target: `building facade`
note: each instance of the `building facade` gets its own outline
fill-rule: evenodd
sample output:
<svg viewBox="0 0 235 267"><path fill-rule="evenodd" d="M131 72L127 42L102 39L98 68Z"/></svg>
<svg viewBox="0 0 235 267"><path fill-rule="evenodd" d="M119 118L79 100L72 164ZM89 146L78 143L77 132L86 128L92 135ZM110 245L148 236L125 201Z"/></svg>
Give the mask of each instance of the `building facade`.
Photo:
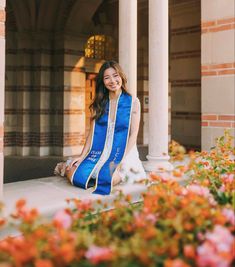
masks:
<svg viewBox="0 0 235 267"><path fill-rule="evenodd" d="M231 128L234 134L235 64L234 40L235 32L235 0L156 0L49 0L27 0L23 1L9 0L0 0L0 174L0 184L3 185L4 158L13 162L23 158L64 157L80 154L89 126L89 106L94 95L95 77L103 60L114 59L120 62L128 76L129 86L133 94L138 96L142 105L141 123L137 144L149 147L148 162L158 158L162 161L168 161L168 156L162 159L162 155L167 153L167 143L170 138L176 140L190 149L208 149L213 145L215 137L222 135L225 128ZM5 182L9 182L6 177L8 168L5 164Z"/></svg>

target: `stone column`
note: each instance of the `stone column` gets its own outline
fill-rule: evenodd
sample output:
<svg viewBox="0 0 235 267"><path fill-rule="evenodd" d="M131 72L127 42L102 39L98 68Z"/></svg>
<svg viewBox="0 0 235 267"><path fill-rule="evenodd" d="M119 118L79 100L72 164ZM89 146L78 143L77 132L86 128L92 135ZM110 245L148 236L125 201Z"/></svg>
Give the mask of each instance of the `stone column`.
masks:
<svg viewBox="0 0 235 267"><path fill-rule="evenodd" d="M119 62L124 71L127 76L128 83L127 84L130 91L134 98L136 96L137 88L137 0L119 0Z"/></svg>
<svg viewBox="0 0 235 267"><path fill-rule="evenodd" d="M171 170L173 166L169 163L168 148L168 69L169 71L168 62L168 0L149 0L149 134L149 153L147 157L148 160L145 165L146 170L149 171Z"/></svg>
<svg viewBox="0 0 235 267"><path fill-rule="evenodd" d="M3 182L3 177L4 157L4 152L3 154L4 145L3 141L4 135L4 98L5 86L5 0L0 0L0 59L1 57L0 64L0 199L2 198Z"/></svg>

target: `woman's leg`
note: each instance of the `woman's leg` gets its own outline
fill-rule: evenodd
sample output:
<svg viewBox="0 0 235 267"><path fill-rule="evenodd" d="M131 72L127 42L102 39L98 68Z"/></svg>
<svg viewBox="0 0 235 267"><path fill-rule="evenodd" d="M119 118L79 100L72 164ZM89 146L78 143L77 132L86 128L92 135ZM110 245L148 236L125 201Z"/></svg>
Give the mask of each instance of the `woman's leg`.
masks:
<svg viewBox="0 0 235 267"><path fill-rule="evenodd" d="M68 168L67 162L61 162L57 164L54 171L54 174L58 175L62 177L66 177L71 183L71 179L73 175L73 174L75 171L77 166L75 165L74 165L70 168Z"/></svg>
<svg viewBox="0 0 235 267"><path fill-rule="evenodd" d="M65 176L66 166L66 162L59 162L56 166L54 170L54 174L57 175L64 177Z"/></svg>
<svg viewBox="0 0 235 267"><path fill-rule="evenodd" d="M112 176L112 185L114 186L120 183L122 179L119 173L119 169L117 168L114 172Z"/></svg>
<svg viewBox="0 0 235 267"><path fill-rule="evenodd" d="M78 166L74 165L70 168L66 168L65 175L67 179L71 182L72 177L77 167Z"/></svg>

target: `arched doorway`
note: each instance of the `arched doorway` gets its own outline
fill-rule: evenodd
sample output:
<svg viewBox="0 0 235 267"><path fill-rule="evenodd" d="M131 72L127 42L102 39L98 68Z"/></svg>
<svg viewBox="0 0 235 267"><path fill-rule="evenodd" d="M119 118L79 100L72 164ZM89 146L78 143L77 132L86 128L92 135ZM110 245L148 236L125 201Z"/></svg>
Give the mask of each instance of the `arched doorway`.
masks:
<svg viewBox="0 0 235 267"><path fill-rule="evenodd" d="M5 182L9 182L52 175L54 164L64 157L79 154L85 141L86 129L86 87L87 73L96 73L103 60L97 59L90 59L85 57L85 45L92 33L103 34L113 34L112 38L117 38L117 32L115 23L102 13L104 9L117 9L117 3L107 3L107 1L97 0L92 1L72 0L65 1L61 0L53 0L49 2L44 0L17 1L8 0L6 4L6 86L4 148L5 160ZM100 21L101 13L103 19Z"/></svg>

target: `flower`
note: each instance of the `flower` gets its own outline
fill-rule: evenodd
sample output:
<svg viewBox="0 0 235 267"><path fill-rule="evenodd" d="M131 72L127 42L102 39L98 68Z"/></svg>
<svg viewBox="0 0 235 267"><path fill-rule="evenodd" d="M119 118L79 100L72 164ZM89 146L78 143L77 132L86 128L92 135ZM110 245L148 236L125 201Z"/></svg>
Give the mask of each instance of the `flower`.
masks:
<svg viewBox="0 0 235 267"><path fill-rule="evenodd" d="M113 259L113 252L110 248L106 247L99 247L95 245L92 245L87 251L85 254L85 256L91 263L96 264L101 263L99 262L109 261Z"/></svg>
<svg viewBox="0 0 235 267"><path fill-rule="evenodd" d="M233 210L232 209L224 208L223 207L222 213L226 218L227 220L231 225L235 226L235 214Z"/></svg>
<svg viewBox="0 0 235 267"><path fill-rule="evenodd" d="M205 234L205 238L209 241L215 246L217 247L215 248L219 251L229 252L233 243L233 237L228 229L220 225L216 225L214 228L213 232L209 232Z"/></svg>
<svg viewBox="0 0 235 267"><path fill-rule="evenodd" d="M175 259L173 260L166 260L165 265L164 263L164 267L187 267L191 266L186 263L181 259Z"/></svg>
<svg viewBox="0 0 235 267"><path fill-rule="evenodd" d="M215 267L229 267L235 256L233 252L234 246L234 240L232 235L229 230L222 226L218 225L217 224L212 232L207 232L205 235L205 242L197 248L197 263L199 267L204 267L208 266Z"/></svg>
<svg viewBox="0 0 235 267"><path fill-rule="evenodd" d="M209 189L206 187L194 184L190 184L192 185L187 186L187 190L190 192L192 192L199 195L204 197L208 199L211 204L215 204L215 201L213 197L210 193Z"/></svg>
<svg viewBox="0 0 235 267"><path fill-rule="evenodd" d="M233 236L235 221L235 214L232 209L235 189L234 177L235 165L231 157L232 152L231 147L224 139L220 139L215 149L210 152L203 152L191 154L191 160L188 166L178 166L176 171L185 178L189 177L183 184L178 182L166 173L159 175L152 173L148 189L142 196L144 200L130 205L130 195L125 196L120 190L115 195L111 210L106 201L91 202L77 199L68 199L68 205L73 201L73 208L67 208L56 213L52 221L41 220L36 209L27 209L25 200L18 200L13 218L13 224L20 233L19 237L9 237L0 241L0 262L16 266L34 266L38 267L92 266L96 265L103 266L156 266L175 267L187 267L191 264L200 267L227 267L232 265L234 258L233 252L235 248ZM0 225L3 219L12 223L12 219L0 218Z"/></svg>
<svg viewBox="0 0 235 267"><path fill-rule="evenodd" d="M194 259L196 255L196 252L194 247L195 246L191 245L188 244L184 246L183 250L185 257Z"/></svg>
<svg viewBox="0 0 235 267"><path fill-rule="evenodd" d="M71 226L72 222L72 219L70 215L65 210L61 210L57 212L54 217L53 220L55 223L65 229L67 229Z"/></svg>
<svg viewBox="0 0 235 267"><path fill-rule="evenodd" d="M54 266L50 260L46 259L37 259L35 263L35 267L53 267Z"/></svg>

